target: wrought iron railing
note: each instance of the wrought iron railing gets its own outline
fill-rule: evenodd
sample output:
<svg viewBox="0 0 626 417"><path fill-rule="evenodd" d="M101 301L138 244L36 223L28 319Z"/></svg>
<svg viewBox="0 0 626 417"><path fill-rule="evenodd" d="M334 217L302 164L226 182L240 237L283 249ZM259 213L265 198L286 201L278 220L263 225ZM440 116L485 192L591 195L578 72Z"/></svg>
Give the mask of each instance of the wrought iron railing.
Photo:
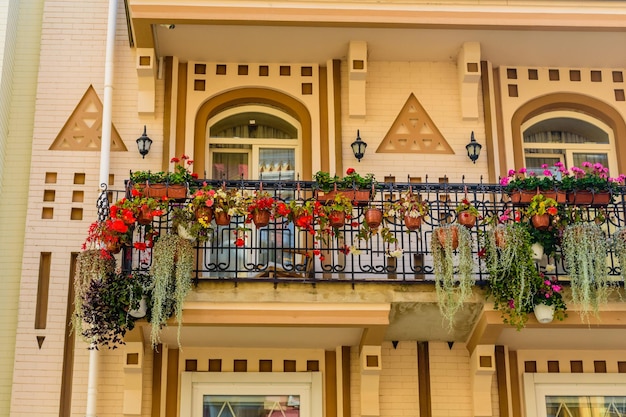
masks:
<svg viewBox="0 0 626 417"><path fill-rule="evenodd" d="M355 206L351 220L321 244L315 245L311 234L284 218L274 219L268 226L258 229L252 224L246 224L244 217L233 217L229 226L215 226L210 241L195 245L196 255L195 280L266 281L277 283L284 281L314 283L319 281L330 282L396 282L404 284L432 283L433 275L431 238L435 227L455 222L457 218L456 207L461 200L468 199L478 210L482 219L499 216L509 209L513 217L524 208L513 204L501 186L496 184L435 183L379 183L369 204ZM401 192L410 190L429 203L430 209L419 230L409 231L400 218L386 219L389 232L398 239L398 244L386 245L378 234L366 241L359 240L357 236L367 206L381 207L387 202L398 200ZM585 206L580 208L579 215L588 221L600 220L608 237L616 228L626 225L626 206L625 189L621 188L608 207ZM317 185L313 182L299 181L262 181L262 188L284 201L313 199ZM492 226L480 221L471 229L472 249L475 259L474 275L478 285L487 282L488 276L483 259L479 256L481 249L481 236ZM129 247L124 250L125 267L137 270L148 270L152 262L150 251L138 251ZM537 267L550 274L565 276L567 270L558 251L556 256L537 262ZM171 233L172 209L187 202L169 202L169 210L152 224L161 233ZM253 190L259 189L261 181L207 181L212 186ZM621 272L614 256L610 251L607 255L607 274L618 276ZM141 225L135 232L135 240L143 240ZM120 197L122 192L110 192L109 201ZM243 238L245 243L242 247L235 244L237 237ZM245 236L241 235L242 228L246 228Z"/></svg>

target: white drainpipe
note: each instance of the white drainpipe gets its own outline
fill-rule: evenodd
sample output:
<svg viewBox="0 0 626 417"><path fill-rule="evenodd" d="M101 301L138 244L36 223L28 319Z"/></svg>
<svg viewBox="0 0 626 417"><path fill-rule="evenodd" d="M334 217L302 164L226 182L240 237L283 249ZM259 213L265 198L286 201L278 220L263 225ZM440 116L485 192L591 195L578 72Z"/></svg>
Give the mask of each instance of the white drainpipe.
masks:
<svg viewBox="0 0 626 417"><path fill-rule="evenodd" d="M109 0L109 8L106 47L105 64L104 91L103 112L100 162L99 185L105 184L108 188L108 182L110 163L111 133L112 131L112 101L113 79L115 38L117 11L117 0ZM86 417L96 417L97 399L97 390L99 357L97 349L91 349L89 353L88 383L87 390Z"/></svg>

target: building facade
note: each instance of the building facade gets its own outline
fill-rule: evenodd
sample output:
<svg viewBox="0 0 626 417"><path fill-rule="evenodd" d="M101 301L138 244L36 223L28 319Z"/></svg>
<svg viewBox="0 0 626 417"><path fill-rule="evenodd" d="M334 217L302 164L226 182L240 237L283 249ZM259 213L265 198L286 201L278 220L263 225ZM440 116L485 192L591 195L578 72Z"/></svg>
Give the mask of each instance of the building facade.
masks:
<svg viewBox="0 0 626 417"><path fill-rule="evenodd" d="M381 182L497 184L509 169L525 167L540 172L542 164L580 165L582 161L600 162L613 173L626 172L626 98L624 91L626 6L622 1L451 2L393 1L246 2L127 0L56 1L16 0L0 7L5 48L0 56L0 190L1 256L5 270L0 350L0 414L14 416L213 416L246 414L238 405L243 395L265 404L262 413L341 417L368 416L494 416L575 415L624 412L626 386L625 307L617 296L601 307L599 314L582 321L574 304L565 320L542 326L532 317L522 331L505 324L478 284L449 329L442 321L432 280L415 285L400 281L354 283L332 272L315 283L257 281L233 282L228 275L201 279L185 301L183 326L178 337L175 323L164 329L158 350L150 347L148 326L140 323L119 349L90 351L87 343L71 331L75 262L90 223L98 218L97 200L103 188L123 191L130 171L172 169L170 157L190 154L200 178L307 181L319 170L341 175L349 167L374 174ZM144 159L134 144L144 130L154 142ZM358 163L350 146L358 134L369 145ZM473 164L465 149L472 135L483 147ZM599 409L587 405L586 397L609 398Z"/></svg>

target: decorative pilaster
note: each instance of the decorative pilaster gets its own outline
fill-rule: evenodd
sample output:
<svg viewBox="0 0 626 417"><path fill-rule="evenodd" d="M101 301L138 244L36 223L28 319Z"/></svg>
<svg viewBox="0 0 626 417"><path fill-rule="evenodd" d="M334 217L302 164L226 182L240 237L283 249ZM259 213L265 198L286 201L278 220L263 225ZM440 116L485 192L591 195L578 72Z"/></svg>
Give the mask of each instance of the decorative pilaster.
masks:
<svg viewBox="0 0 626 417"><path fill-rule="evenodd" d="M477 120L479 115L478 110L479 99L478 101L479 84L481 75L480 68L480 60L481 56L480 43L476 42L466 42L463 45L457 57L457 68L459 79L460 98L462 119L467 120Z"/></svg>
<svg viewBox="0 0 626 417"><path fill-rule="evenodd" d="M472 385L473 401L473 416L482 416L489 417L493 415L491 394L492 384L492 379L495 373L496 368L495 355L495 345L477 345L470 357L470 373Z"/></svg>
<svg viewBox="0 0 626 417"><path fill-rule="evenodd" d="M379 400L380 394L379 383L380 373L382 368L381 353L381 346L363 346L361 350L360 359L361 381L361 416L366 417L378 417L380 414Z"/></svg>
<svg viewBox="0 0 626 417"><path fill-rule="evenodd" d="M125 358L124 361L124 382L123 415L141 415L142 399L143 356L143 342L126 342L124 349Z"/></svg>
<svg viewBox="0 0 626 417"><path fill-rule="evenodd" d="M155 54L154 49L148 48L137 48L136 67L138 79L138 101L137 105L139 114L154 114L155 108L155 90L157 69L157 65L155 61Z"/></svg>
<svg viewBox="0 0 626 417"><path fill-rule="evenodd" d="M349 46L348 63L349 83L348 88L349 92L348 97L348 108L350 117L366 117L366 98L365 94L366 90L367 62L367 43L363 41L351 41Z"/></svg>

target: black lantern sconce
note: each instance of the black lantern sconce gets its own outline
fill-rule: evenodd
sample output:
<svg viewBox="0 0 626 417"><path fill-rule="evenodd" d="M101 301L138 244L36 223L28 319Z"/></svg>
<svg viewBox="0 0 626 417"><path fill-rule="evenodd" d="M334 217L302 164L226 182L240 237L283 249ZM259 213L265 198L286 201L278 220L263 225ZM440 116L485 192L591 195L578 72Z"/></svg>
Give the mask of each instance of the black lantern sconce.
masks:
<svg viewBox="0 0 626 417"><path fill-rule="evenodd" d="M142 156L145 160L145 156L149 153L151 145L153 141L147 136L146 130L146 126L144 126L144 131L141 137L139 137L136 141L138 148L139 152Z"/></svg>
<svg viewBox="0 0 626 417"><path fill-rule="evenodd" d="M360 137L360 132L361 131L357 130L357 136L355 141L351 143L351 147L355 157L358 161L359 163L362 158L363 158L367 145Z"/></svg>
<svg viewBox="0 0 626 417"><path fill-rule="evenodd" d="M471 134L471 138L470 142L466 145L467 154L471 161L475 164L475 163L479 156L482 146L481 144L476 141L474 135L474 134L473 130Z"/></svg>

